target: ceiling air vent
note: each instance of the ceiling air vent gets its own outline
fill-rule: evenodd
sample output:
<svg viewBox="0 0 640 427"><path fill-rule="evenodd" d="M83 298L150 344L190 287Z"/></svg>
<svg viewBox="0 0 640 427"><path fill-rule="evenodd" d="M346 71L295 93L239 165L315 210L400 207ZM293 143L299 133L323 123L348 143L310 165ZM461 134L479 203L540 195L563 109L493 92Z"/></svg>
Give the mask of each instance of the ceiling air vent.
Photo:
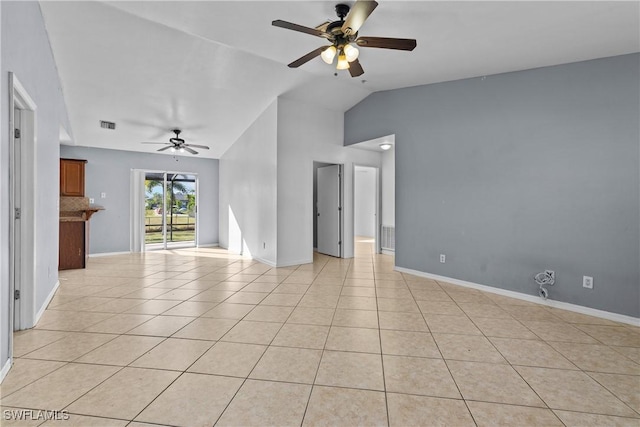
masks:
<svg viewBox="0 0 640 427"><path fill-rule="evenodd" d="M100 123L100 127L104 129L108 129L115 130L116 126L116 123L113 122L103 121L101 119Z"/></svg>

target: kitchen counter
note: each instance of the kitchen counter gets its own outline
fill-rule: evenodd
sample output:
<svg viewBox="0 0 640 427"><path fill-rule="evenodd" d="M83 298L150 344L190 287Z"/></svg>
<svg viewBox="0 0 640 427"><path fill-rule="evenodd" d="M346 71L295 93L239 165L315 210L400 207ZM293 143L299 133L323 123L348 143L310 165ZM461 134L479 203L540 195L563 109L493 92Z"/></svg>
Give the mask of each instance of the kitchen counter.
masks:
<svg viewBox="0 0 640 427"><path fill-rule="evenodd" d="M96 205L92 205L87 208L82 210L66 211L60 211L59 222L67 222L88 221L92 215L99 211L106 209L101 206Z"/></svg>

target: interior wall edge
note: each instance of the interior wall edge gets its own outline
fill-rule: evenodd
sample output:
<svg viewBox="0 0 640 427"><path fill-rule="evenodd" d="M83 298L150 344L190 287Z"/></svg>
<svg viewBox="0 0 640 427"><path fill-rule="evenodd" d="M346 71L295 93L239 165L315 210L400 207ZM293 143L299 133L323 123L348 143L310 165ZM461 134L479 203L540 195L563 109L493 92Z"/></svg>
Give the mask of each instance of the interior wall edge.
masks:
<svg viewBox="0 0 640 427"><path fill-rule="evenodd" d="M35 327L38 323L54 296L60 285L60 280L58 280L51 291L50 291L41 307L39 307L35 317L33 327Z"/></svg>

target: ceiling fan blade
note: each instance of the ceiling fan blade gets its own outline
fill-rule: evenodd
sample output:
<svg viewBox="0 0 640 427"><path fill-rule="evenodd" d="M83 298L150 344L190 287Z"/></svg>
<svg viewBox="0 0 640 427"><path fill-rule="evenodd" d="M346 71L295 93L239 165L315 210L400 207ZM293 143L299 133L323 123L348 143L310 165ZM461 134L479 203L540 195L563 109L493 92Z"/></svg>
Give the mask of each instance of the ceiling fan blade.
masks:
<svg viewBox="0 0 640 427"><path fill-rule="evenodd" d="M162 142L140 142L143 144L157 144L161 145L159 144L165 145L163 144L168 144L170 143Z"/></svg>
<svg viewBox="0 0 640 427"><path fill-rule="evenodd" d="M184 144L185 147L193 147L203 149L211 149L207 146L192 144Z"/></svg>
<svg viewBox="0 0 640 427"><path fill-rule="evenodd" d="M315 29L323 32L327 32L328 25L332 22L328 20L315 27Z"/></svg>
<svg viewBox="0 0 640 427"><path fill-rule="evenodd" d="M411 51L415 48L417 44L415 39L390 38L378 37L360 37L356 40L356 44L361 47L380 48L390 49Z"/></svg>
<svg viewBox="0 0 640 427"><path fill-rule="evenodd" d="M332 37L331 34L325 32L320 30L303 26L285 21L281 20L274 20L271 25L278 27L291 30L308 34L313 35L319 37L323 37L328 39Z"/></svg>
<svg viewBox="0 0 640 427"><path fill-rule="evenodd" d="M351 76L353 77L357 77L365 73L358 59L357 59L348 64L350 65L349 70Z"/></svg>
<svg viewBox="0 0 640 427"><path fill-rule="evenodd" d="M186 151L190 153L195 155L199 153L198 152L184 145L180 148L182 148Z"/></svg>
<svg viewBox="0 0 640 427"><path fill-rule="evenodd" d="M161 152L169 149L173 146L172 145L168 145L168 146L158 149L157 151Z"/></svg>
<svg viewBox="0 0 640 427"><path fill-rule="evenodd" d="M327 46L322 46L312 51L287 65L291 68L296 68L302 65L318 56L326 49L327 49Z"/></svg>
<svg viewBox="0 0 640 427"><path fill-rule="evenodd" d="M365 0L357 0L353 7L351 9L342 27L342 32L346 35L352 35L358 32L358 31L365 21L377 6L379 4L375 1Z"/></svg>

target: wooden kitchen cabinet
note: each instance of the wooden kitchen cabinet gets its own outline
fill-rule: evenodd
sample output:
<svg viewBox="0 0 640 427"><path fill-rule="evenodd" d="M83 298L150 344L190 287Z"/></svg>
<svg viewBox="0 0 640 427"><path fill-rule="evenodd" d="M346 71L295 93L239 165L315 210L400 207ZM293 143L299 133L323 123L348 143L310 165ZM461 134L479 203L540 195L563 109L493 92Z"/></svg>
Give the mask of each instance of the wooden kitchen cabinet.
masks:
<svg viewBox="0 0 640 427"><path fill-rule="evenodd" d="M85 168L86 160L72 159L60 159L60 196L84 197L85 193L84 182L85 184Z"/></svg>
<svg viewBox="0 0 640 427"><path fill-rule="evenodd" d="M59 221L59 270L85 268L86 262L85 254L86 246L86 221Z"/></svg>

